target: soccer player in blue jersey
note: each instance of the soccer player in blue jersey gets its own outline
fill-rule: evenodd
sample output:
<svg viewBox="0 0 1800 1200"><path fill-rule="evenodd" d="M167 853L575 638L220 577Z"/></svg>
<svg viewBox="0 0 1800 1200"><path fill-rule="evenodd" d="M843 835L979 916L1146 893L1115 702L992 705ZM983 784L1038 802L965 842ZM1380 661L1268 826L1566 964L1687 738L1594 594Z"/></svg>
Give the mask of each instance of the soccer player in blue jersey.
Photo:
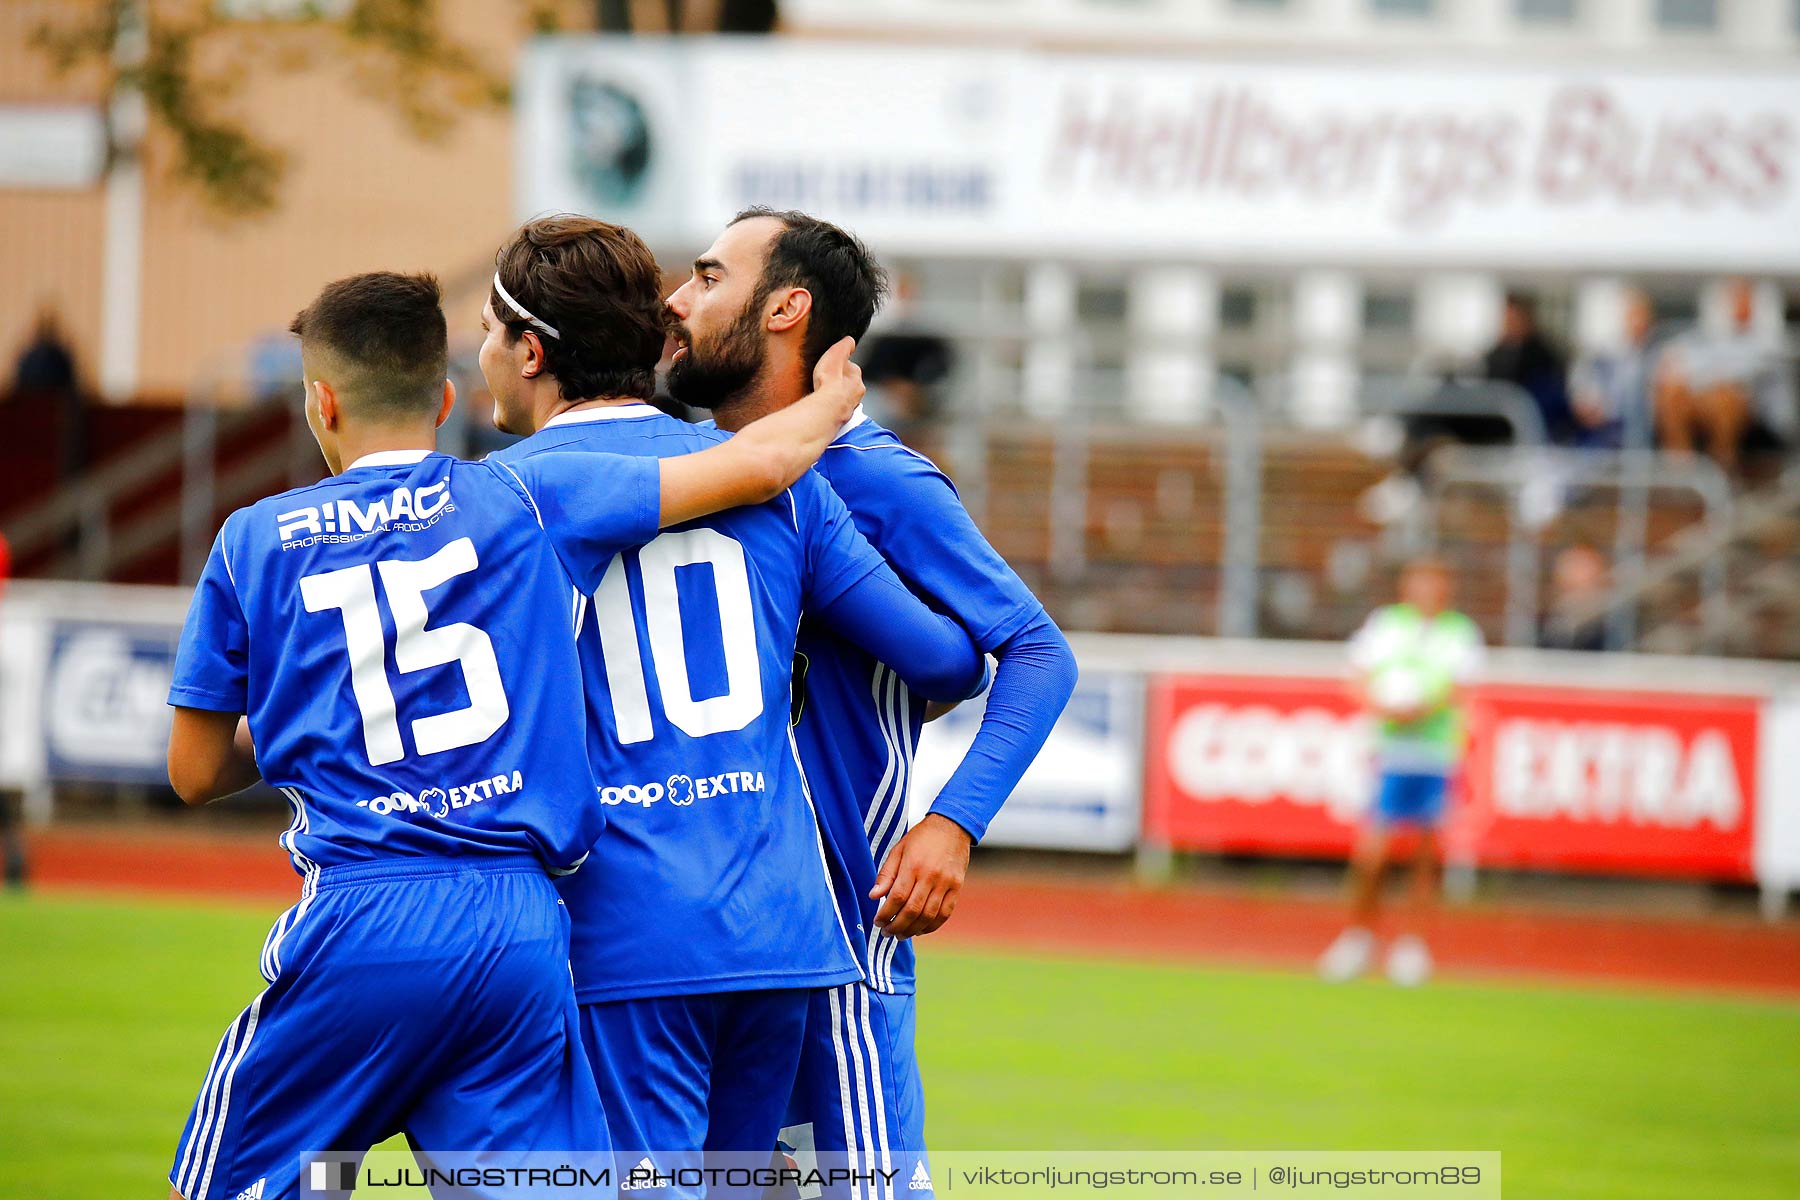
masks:
<svg viewBox="0 0 1800 1200"><path fill-rule="evenodd" d="M908 828L909 774L927 704L877 656L810 621L800 641L804 686L796 732L805 771L829 836L855 884L843 913L867 965L867 978L818 994L811 1011L792 1120L810 1125L816 1149L849 1152L852 1164L899 1165L902 1187L915 1193L932 1189L923 1154L923 1094L914 1053L913 952L909 938L937 930L955 910L971 850L1042 745L1073 689L1077 671L1070 648L1037 599L979 533L944 474L858 410L838 434L817 467L849 508L857 526L910 588L959 621L998 663L980 730L964 760L917 825ZM669 304L680 322L669 384L676 399L713 411L721 428L737 430L800 399L808 367L835 338L865 332L884 291L884 275L863 245L848 232L804 214L753 209L740 214L699 259Z"/></svg>
<svg viewBox="0 0 1800 1200"><path fill-rule="evenodd" d="M840 920L824 846L790 737L791 668L801 613L894 665L911 686L939 699L960 699L981 687L984 661L960 626L915 600L868 545L824 480L811 472L778 500L670 529L642 549L598 558L584 586L592 600L579 640L587 688L592 753L611 818L586 870L560 885L573 920L573 966L584 1037L625 1170L645 1151L658 1171L669 1165L658 1153L769 1153L796 1073L810 990L859 979L858 957ZM655 258L631 231L583 217L556 216L527 223L499 252L480 359L501 428L533 436L490 457L504 469L526 470L544 457L609 453L655 459L730 442L725 435L674 419L649 406L668 321ZM573 514L586 498L576 494L560 505Z"/></svg>
<svg viewBox="0 0 1800 1200"><path fill-rule="evenodd" d="M355 1152L402 1130L421 1152L604 1152L606 1126L579 1035L568 969L568 924L550 876L577 868L605 824L585 746L572 584L564 564L648 542L661 526L773 496L801 475L862 391L844 345L820 374L836 374L799 422L763 428L751 452L730 461L716 448L680 459L546 455L513 471L433 453L435 430L453 406L438 285L431 277L379 273L332 283L293 322L302 346L307 416L333 477L256 503L227 517L199 582L180 641L171 692L170 781L188 803L205 803L264 778L286 796L294 817L281 843L303 881L299 902L276 922L261 952L266 987L228 1028L209 1066L170 1173L171 1195L192 1200L296 1196L304 1150ZM559 518L562 504L580 508L579 523Z"/></svg>

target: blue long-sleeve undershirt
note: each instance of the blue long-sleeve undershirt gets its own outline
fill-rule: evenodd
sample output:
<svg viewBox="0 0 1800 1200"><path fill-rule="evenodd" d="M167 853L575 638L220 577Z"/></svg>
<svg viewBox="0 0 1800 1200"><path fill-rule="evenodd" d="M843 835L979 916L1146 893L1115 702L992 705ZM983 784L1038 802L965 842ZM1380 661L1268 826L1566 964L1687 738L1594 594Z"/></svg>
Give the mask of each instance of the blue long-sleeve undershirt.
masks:
<svg viewBox="0 0 1800 1200"><path fill-rule="evenodd" d="M987 680L987 662L960 623L930 609L906 588L886 564L866 575L816 611L816 615L837 634L889 666L911 690L931 701L958 702L980 693Z"/></svg>
<svg viewBox="0 0 1800 1200"><path fill-rule="evenodd" d="M979 841L1044 744L1073 692L1079 670L1067 640L1047 614L1041 613L994 652L998 662L985 712L972 745L929 809L953 821Z"/></svg>

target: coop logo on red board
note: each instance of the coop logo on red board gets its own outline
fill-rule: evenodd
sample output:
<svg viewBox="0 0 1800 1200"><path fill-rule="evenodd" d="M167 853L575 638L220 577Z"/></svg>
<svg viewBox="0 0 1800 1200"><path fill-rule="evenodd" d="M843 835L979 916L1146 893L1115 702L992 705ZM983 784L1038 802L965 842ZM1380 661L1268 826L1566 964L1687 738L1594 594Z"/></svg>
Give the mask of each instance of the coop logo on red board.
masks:
<svg viewBox="0 0 1800 1200"><path fill-rule="evenodd" d="M1270 705L1215 702L1190 707L1176 719L1169 733L1168 763L1173 782L1196 801L1262 804L1279 797L1296 804L1321 807L1340 819L1350 820L1365 806L1368 796L1369 727L1362 717L1309 706L1284 711Z"/></svg>
<svg viewBox="0 0 1800 1200"><path fill-rule="evenodd" d="M1493 781L1495 810L1502 816L1525 819L1569 818L1578 821L1682 829L1708 824L1721 830L1738 829L1745 816L1745 795L1729 737L1718 728L1702 729L1686 744L1678 733L1666 726L1516 719L1499 721L1494 733Z"/></svg>
<svg viewBox="0 0 1800 1200"><path fill-rule="evenodd" d="M1751 878L1760 704L1754 697L1494 683L1468 690L1468 755L1445 832L1483 865L1727 879ZM1176 847L1264 854L1341 855L1348 852L1374 783L1370 727L1340 681L1324 678L1197 676L1160 678L1152 686L1152 718L1145 777L1146 835Z"/></svg>
<svg viewBox="0 0 1800 1200"><path fill-rule="evenodd" d="M1340 680L1329 678L1277 678L1192 676L1162 678L1153 683L1145 784L1145 829L1150 838L1180 847L1244 852L1343 855L1349 850L1360 814L1369 801L1371 777L1371 729Z"/></svg>

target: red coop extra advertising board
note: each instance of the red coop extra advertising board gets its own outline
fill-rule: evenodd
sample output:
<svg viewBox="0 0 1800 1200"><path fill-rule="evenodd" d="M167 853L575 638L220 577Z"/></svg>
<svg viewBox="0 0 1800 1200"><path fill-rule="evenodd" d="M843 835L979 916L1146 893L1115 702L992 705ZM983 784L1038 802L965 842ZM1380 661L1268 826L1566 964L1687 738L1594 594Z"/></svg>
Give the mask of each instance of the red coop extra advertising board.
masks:
<svg viewBox="0 0 1800 1200"><path fill-rule="evenodd" d="M1446 830L1447 849L1456 857L1486 865L1725 879L1752 877L1760 703L1755 697L1496 684L1472 688L1469 701L1470 748ZM1193 676L1157 677L1150 686L1144 829L1149 840L1178 848L1273 855L1346 856L1375 784L1372 730L1337 677Z"/></svg>
<svg viewBox="0 0 1800 1200"><path fill-rule="evenodd" d="M1346 855L1372 786L1371 731L1340 679L1228 676L1158 677L1151 682L1149 706L1149 752L1146 757L1146 830L1151 840L1187 849L1299 855Z"/></svg>
<svg viewBox="0 0 1800 1200"><path fill-rule="evenodd" d="M1497 685L1486 685L1472 697L1464 820L1481 862L1503 865L1746 880L1752 877L1761 701L1752 697Z"/></svg>

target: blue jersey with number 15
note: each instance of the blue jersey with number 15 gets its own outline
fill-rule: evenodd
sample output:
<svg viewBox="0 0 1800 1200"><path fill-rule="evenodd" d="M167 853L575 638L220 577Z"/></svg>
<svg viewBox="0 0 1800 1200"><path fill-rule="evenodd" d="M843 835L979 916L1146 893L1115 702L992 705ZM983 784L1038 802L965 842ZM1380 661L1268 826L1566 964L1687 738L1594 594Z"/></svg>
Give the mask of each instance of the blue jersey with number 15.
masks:
<svg viewBox="0 0 1800 1200"><path fill-rule="evenodd" d="M411 451L368 455L337 476L233 512L221 530L190 607L178 652L170 704L247 715L263 777L288 797L295 819L282 841L300 872L384 856L536 855L553 871L577 864L605 825L583 738L584 704L574 635L575 593L524 481L491 465ZM577 532L584 549L623 549L655 538L659 516L659 472L655 460L585 457L558 487L565 497L578 492L585 522Z"/></svg>

